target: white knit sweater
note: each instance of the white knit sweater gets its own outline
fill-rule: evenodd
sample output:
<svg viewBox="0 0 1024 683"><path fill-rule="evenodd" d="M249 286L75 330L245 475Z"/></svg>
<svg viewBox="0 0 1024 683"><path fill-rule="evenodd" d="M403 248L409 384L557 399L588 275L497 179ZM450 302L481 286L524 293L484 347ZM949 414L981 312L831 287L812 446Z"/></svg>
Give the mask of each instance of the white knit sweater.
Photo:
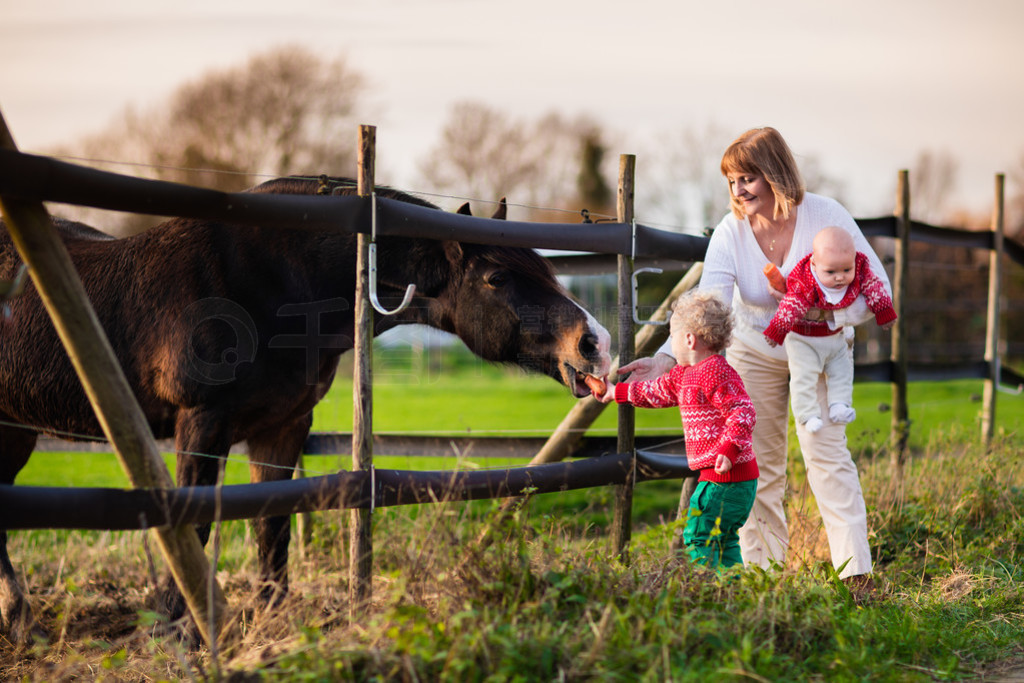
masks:
<svg viewBox="0 0 1024 683"><path fill-rule="evenodd" d="M714 291L727 303L731 303L735 319L734 337L765 355L782 360L786 359L785 347L769 347L762 334L775 313L778 303L770 293L762 269L769 260L756 241L748 217L738 221L730 211L716 227L709 243L699 288ZM845 229L853 236L856 250L868 255L872 269L884 283L891 297L891 287L884 268L848 211L833 199L806 192L804 199L796 208L796 224L792 241L780 270L785 277L802 258L811 252L814 236L823 228L834 225ZM861 297L851 307L835 312L835 326L855 325L870 319L873 315ZM658 352L672 355L669 340Z"/></svg>

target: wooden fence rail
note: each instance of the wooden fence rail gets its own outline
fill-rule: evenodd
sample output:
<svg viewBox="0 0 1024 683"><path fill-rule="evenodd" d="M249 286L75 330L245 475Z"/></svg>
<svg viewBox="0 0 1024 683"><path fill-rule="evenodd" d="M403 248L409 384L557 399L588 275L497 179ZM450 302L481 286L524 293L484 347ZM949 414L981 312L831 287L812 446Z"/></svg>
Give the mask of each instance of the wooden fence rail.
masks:
<svg viewBox="0 0 1024 683"><path fill-rule="evenodd" d="M190 487L163 490L141 489L40 487L0 485L0 528L13 529L57 528L119 530L154 528L285 515L328 509L368 510L377 507L511 497L627 483L633 471L632 453L620 453L607 456L518 468L465 471L415 471L382 469L347 471L315 477L264 483ZM636 472L637 481L684 477L692 475L683 458L638 450Z"/></svg>
<svg viewBox="0 0 1024 683"><path fill-rule="evenodd" d="M113 210L305 230L334 230L352 233L370 232L371 198L351 195L311 196L222 192L161 181L135 178L75 165L53 159L0 149L0 195L13 198L55 202ZM707 247L707 238L668 232L640 224L634 226L623 223L538 223L497 220L445 212L396 200L377 198L377 235L421 237L486 244L601 253L653 258L671 254L682 261L702 260Z"/></svg>

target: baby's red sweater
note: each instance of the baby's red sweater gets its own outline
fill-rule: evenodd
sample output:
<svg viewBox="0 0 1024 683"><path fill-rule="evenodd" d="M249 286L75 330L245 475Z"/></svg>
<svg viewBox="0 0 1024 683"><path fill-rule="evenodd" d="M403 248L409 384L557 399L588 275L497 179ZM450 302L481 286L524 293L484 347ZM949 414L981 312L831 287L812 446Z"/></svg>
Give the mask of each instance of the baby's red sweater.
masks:
<svg viewBox="0 0 1024 683"><path fill-rule="evenodd" d="M629 403L638 407L652 408L679 407L682 418L689 469L700 472L699 480L723 483L745 481L758 478L759 471L752 445L751 437L756 418L754 407L738 374L721 355L714 355L693 366L676 365L669 373L653 380L616 384L615 400L620 403ZM720 475L713 469L719 453L727 455L733 465L729 472Z"/></svg>
<svg viewBox="0 0 1024 683"><path fill-rule="evenodd" d="M835 304L829 303L818 284L810 263L810 254L801 259L787 277L787 291L773 318L764 332L765 336L777 344L782 344L787 334L799 325L802 333L814 336L823 336L833 332L825 321L807 321L803 319L809 308L813 307L825 310L837 310L849 307L859 295L863 295L878 324L884 325L897 319L897 315L883 281L873 273L866 255L857 251L855 259L855 275L842 300Z"/></svg>

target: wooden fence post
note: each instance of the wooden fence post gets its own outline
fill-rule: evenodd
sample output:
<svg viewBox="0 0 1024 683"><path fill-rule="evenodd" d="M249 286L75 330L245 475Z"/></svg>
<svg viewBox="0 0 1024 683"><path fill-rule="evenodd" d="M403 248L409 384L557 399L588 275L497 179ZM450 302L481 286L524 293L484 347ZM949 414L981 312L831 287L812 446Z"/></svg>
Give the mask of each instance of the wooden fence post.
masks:
<svg viewBox="0 0 1024 683"><path fill-rule="evenodd" d="M0 203L12 240L29 269L33 281L78 375L103 430L134 488L152 489L156 495L175 485L158 450L150 428L95 313L68 253L53 227L49 215L41 202L0 198ZM237 640L237 630L225 626L226 601L222 591L210 572L208 561L194 527L186 526L153 528L159 546L203 638L214 652L220 641L228 647ZM17 147L0 113L0 147L16 151Z"/></svg>
<svg viewBox="0 0 1024 683"><path fill-rule="evenodd" d="M305 560L312 541L312 513L308 512L297 513L296 520L297 540L298 552L300 559ZM295 467L294 478L300 479L305 477L306 466L304 452L300 454Z"/></svg>
<svg viewBox="0 0 1024 683"><path fill-rule="evenodd" d="M561 461L572 454L583 440L584 434L607 406L589 396L577 401L530 461L529 466ZM669 320L671 307L680 296L698 285L703 269L703 262L695 262L664 299L657 310L651 316L650 320L665 321ZM653 355L668 337L668 325L659 326L643 326L635 335L634 357ZM617 378L617 370L623 363L620 358L615 358L610 369L610 377Z"/></svg>
<svg viewBox="0 0 1024 683"><path fill-rule="evenodd" d="M983 407L981 419L982 438L986 448L990 446L994 435L996 411L996 396L1000 379L1000 357L998 348L1000 336L1000 307L1004 245L1004 192L1005 178L1003 174L996 174L995 179L995 193L992 220L992 245L990 253L989 282L985 352L985 360L988 364L988 377L984 380Z"/></svg>
<svg viewBox="0 0 1024 683"><path fill-rule="evenodd" d="M893 304L898 317L891 333L892 389L892 410L890 444L890 456L891 468L897 482L901 482L910 428L907 398L907 372L905 297L909 266L910 218L910 197L909 174L907 170L900 170L898 178L897 203L895 211L896 221L896 238L894 244Z"/></svg>
<svg viewBox="0 0 1024 683"><path fill-rule="evenodd" d="M353 471L372 471L372 364L373 312L369 300L369 247L371 236L359 231L358 237L356 297L354 303L354 331L353 422L352 445ZM373 558L372 535L372 510L364 508L357 508L351 511L352 526L350 533L350 618L354 620L372 596L372 570ZM375 180L375 126L361 125L359 129L358 194L362 197L369 197L373 191Z"/></svg>
<svg viewBox="0 0 1024 683"><path fill-rule="evenodd" d="M618 430L617 451L621 453L632 452L625 483L615 487L615 508L612 526L612 544L619 559L626 564L629 560L628 548L631 535L631 511L635 478L635 408L627 404L618 404ZM621 366L633 361L635 353L635 344L633 328L633 312L635 304L632 288L633 254L629 256L618 255L618 322L619 362ZM620 160L617 205L617 218L619 223L632 224L634 220L635 155L621 155Z"/></svg>

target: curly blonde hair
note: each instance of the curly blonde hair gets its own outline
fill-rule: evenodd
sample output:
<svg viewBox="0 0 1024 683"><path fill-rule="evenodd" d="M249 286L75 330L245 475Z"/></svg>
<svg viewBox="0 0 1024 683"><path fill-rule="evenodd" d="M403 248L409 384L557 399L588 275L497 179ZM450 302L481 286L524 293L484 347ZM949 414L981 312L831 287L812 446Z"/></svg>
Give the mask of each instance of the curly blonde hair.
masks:
<svg viewBox="0 0 1024 683"><path fill-rule="evenodd" d="M703 290L691 290L678 298L674 305L670 323L673 336L679 330L692 333L699 339L713 352L718 353L725 349L731 342L733 323L731 310L714 292Z"/></svg>

